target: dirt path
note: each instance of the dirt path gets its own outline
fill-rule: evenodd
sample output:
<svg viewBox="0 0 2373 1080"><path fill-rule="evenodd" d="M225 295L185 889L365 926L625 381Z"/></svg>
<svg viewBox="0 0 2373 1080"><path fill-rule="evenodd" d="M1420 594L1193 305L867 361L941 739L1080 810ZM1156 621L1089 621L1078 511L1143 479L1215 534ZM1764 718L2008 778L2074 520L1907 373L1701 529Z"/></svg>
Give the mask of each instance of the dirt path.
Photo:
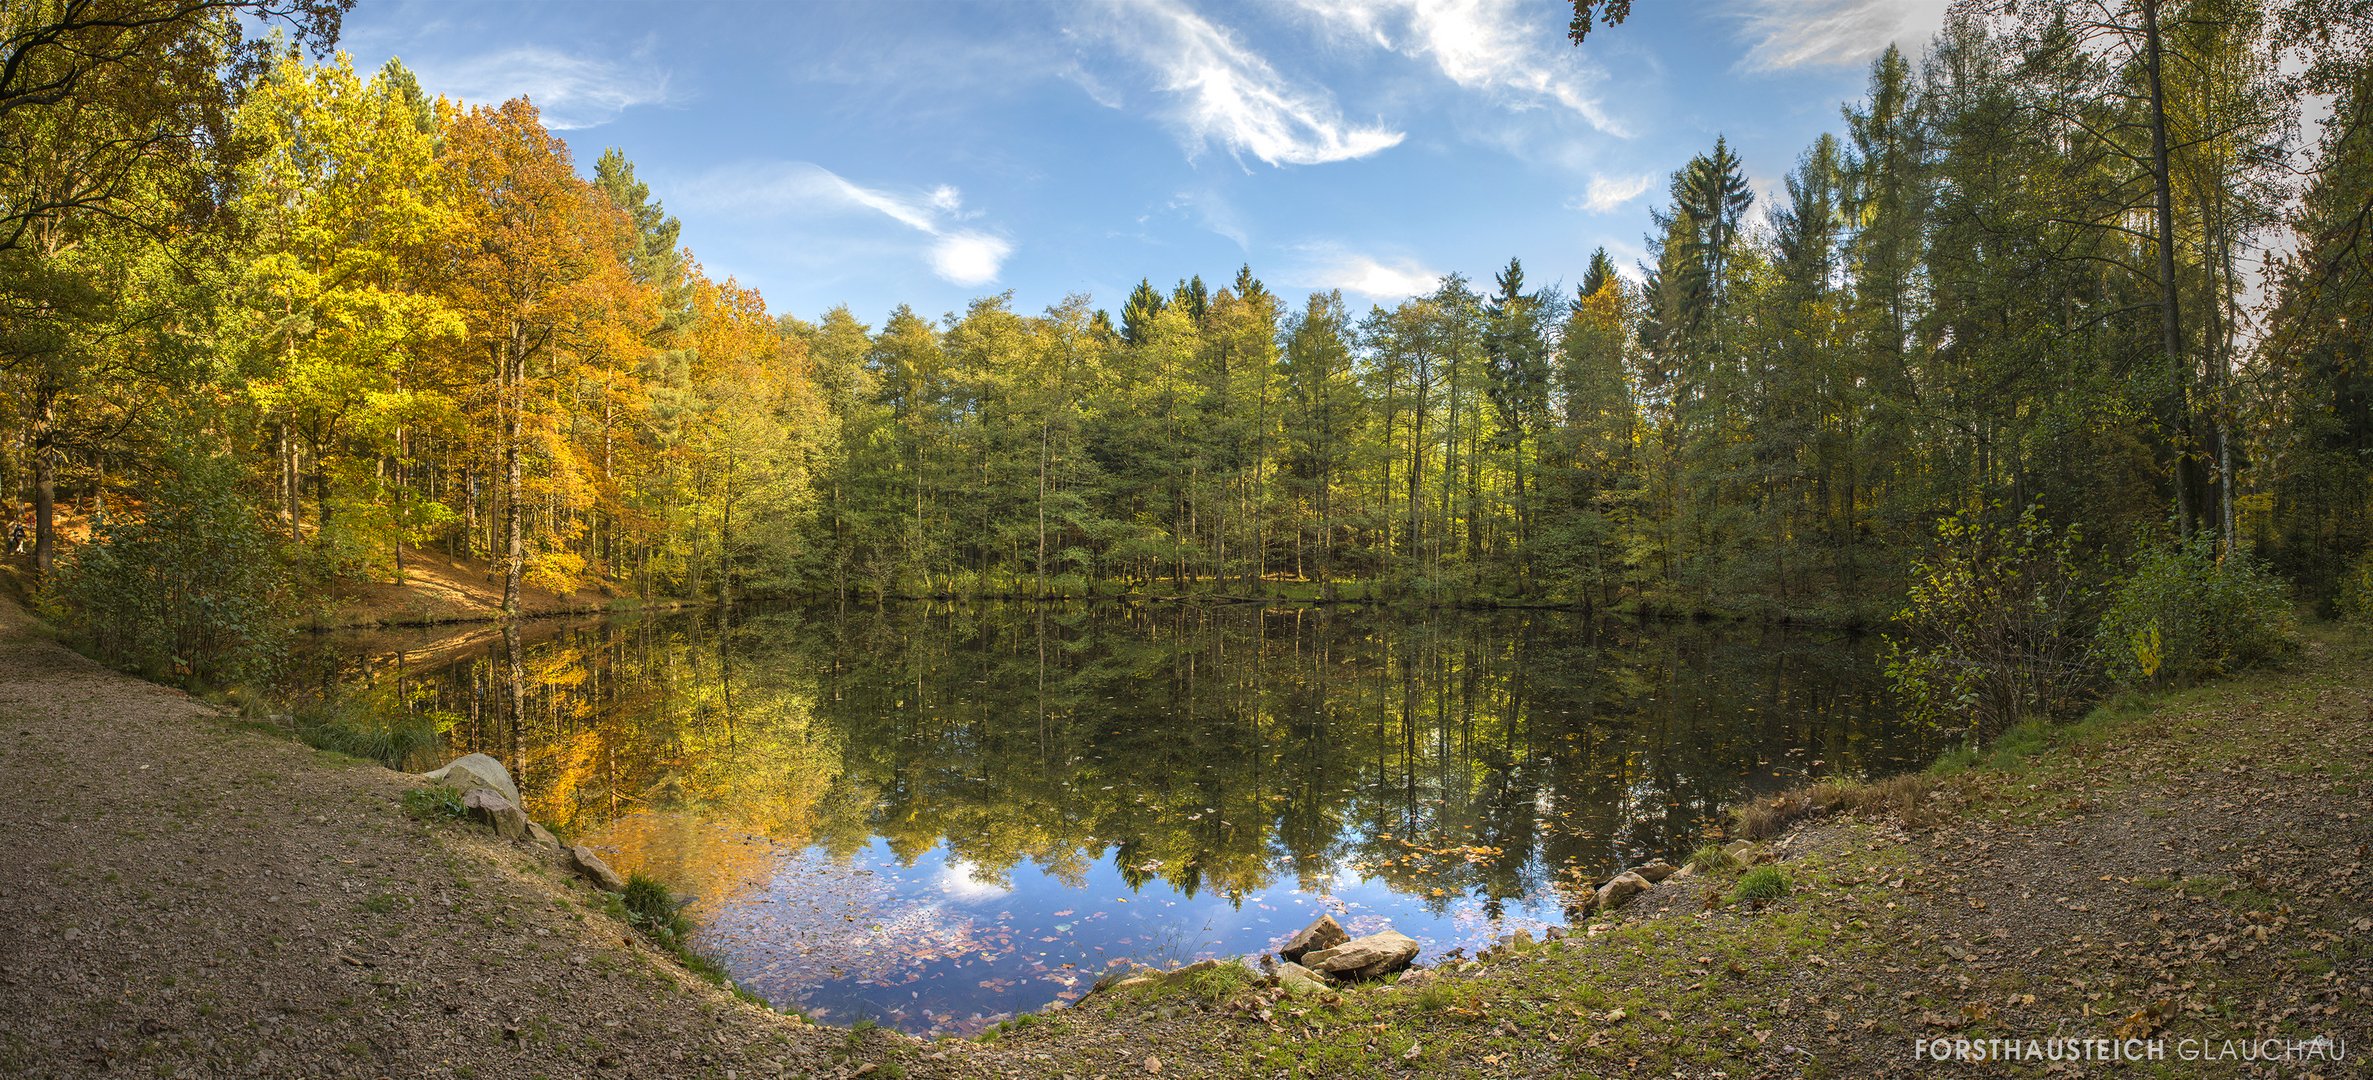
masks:
<svg viewBox="0 0 2373 1080"><path fill-rule="evenodd" d="M879 1034L861 1039L765 1013L693 978L587 905L594 896L525 850L457 826L421 824L400 807L409 779L271 736L239 730L179 693L112 673L26 633L22 612L0 602L0 1003L0 1074L13 1077L158 1076L764 1076L844 1073L871 1059L914 1053L914 1046Z"/></svg>

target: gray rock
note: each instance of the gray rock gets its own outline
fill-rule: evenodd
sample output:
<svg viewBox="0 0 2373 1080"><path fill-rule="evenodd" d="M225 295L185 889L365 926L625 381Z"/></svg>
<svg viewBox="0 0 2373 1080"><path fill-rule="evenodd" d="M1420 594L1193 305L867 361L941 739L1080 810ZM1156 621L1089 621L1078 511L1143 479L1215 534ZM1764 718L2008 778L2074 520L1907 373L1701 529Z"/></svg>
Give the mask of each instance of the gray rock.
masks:
<svg viewBox="0 0 2373 1080"><path fill-rule="evenodd" d="M1288 961L1301 961L1307 953L1332 948L1349 940L1349 935L1331 915L1322 916L1291 937L1278 951L1279 958Z"/></svg>
<svg viewBox="0 0 2373 1080"><path fill-rule="evenodd" d="M500 795L515 807L523 805L523 800L512 778L499 760L482 753L471 753L455 760L442 768L422 775L423 780L452 787L465 795L472 790L488 790Z"/></svg>
<svg viewBox="0 0 2373 1080"><path fill-rule="evenodd" d="M1602 911L1612 911L1619 908L1640 893L1652 887L1651 883L1639 874L1627 871L1601 886L1597 895L1597 908Z"/></svg>
<svg viewBox="0 0 2373 1080"><path fill-rule="evenodd" d="M547 847L556 847L560 846L558 839L547 829L541 825L531 821L528 827L528 838L537 844Z"/></svg>
<svg viewBox="0 0 2373 1080"><path fill-rule="evenodd" d="M490 826L503 839L520 840L527 838L531 823L524 812L515 804L492 790L477 789L466 792L462 798L463 806L472 818Z"/></svg>
<svg viewBox="0 0 2373 1080"><path fill-rule="evenodd" d="M1301 958L1304 967L1342 979L1371 979L1394 973L1406 968L1419 952L1420 946L1412 939L1395 931L1385 931L1352 939L1340 945L1307 953Z"/></svg>
<svg viewBox="0 0 2373 1080"><path fill-rule="evenodd" d="M1633 868L1631 872L1637 874L1652 884L1663 882L1676 872L1676 868L1664 859L1657 859L1643 865Z"/></svg>
<svg viewBox="0 0 2373 1080"><path fill-rule="evenodd" d="M572 864L577 872L598 888L610 892L624 892L627 882L589 848L582 845L574 845L569 850Z"/></svg>
<svg viewBox="0 0 2373 1080"><path fill-rule="evenodd" d="M1294 961L1284 961L1278 965L1275 973L1280 985L1289 995L1297 996L1332 992L1333 986L1326 977Z"/></svg>

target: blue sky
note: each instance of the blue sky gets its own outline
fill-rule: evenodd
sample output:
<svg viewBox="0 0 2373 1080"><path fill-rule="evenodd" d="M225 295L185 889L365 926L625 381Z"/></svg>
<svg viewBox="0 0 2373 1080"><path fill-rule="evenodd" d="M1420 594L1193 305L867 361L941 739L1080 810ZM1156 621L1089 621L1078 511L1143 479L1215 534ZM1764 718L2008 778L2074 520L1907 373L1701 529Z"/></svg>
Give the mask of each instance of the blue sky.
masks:
<svg viewBox="0 0 2373 1080"><path fill-rule="evenodd" d="M433 92L482 103L528 94L587 170L604 147L620 147L673 215L709 274L761 289L773 310L811 318L842 302L874 326L899 302L931 317L1008 289L1025 312L1083 291L1113 310L1140 276L1164 285L1198 272L1216 287L1244 263L1285 296L1338 287L1357 308L1421 291L1448 270L1485 282L1513 254L1534 284L1577 281L1596 245L1633 266L1670 172L1724 133L1738 146L1763 204L1802 150L1863 90L1869 60L1891 40L1916 53L1941 21L1944 0L1641 0L1630 22L1570 48L1558 0L1261 0L1249 3L476 3L364 0L349 14L342 46L365 72L399 55Z"/></svg>

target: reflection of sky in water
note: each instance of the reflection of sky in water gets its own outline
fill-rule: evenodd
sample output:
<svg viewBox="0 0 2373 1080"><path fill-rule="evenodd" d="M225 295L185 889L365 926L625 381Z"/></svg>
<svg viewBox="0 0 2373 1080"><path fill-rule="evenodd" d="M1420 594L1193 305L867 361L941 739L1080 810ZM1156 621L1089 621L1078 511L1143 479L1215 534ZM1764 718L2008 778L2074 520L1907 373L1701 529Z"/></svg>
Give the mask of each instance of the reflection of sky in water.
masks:
<svg viewBox="0 0 2373 1080"><path fill-rule="evenodd" d="M1344 865L1325 881L1324 895L1295 888L1281 866L1280 884L1234 901L1212 892L1191 897L1158 877L1133 891L1108 853L1092 862L1081 885L1068 884L1025 861L996 881L983 879L938 845L905 867L879 838L844 861L813 848L775 853L770 874L759 888L690 908L700 927L695 944L723 960L738 982L779 1005L796 1005L820 1021L844 1023L867 1019L921 1033L971 1032L1004 1017L1079 998L1106 969L1131 962L1165 966L1207 957L1264 953L1321 914L1332 914L1356 935L1391 926L1421 942L1421 963L1462 947L1470 952L1517 928L1541 929L1564 921L1553 895L1504 902L1496 923L1474 897L1446 896L1428 903Z"/></svg>
<svg viewBox="0 0 2373 1080"><path fill-rule="evenodd" d="M1568 611L1416 617L1352 610L1095 608L1069 611L991 606L856 612L790 609L586 623L484 642L355 641L318 648L297 683L437 723L450 751L485 749L510 766L533 815L613 853L613 863L694 895L702 943L751 989L838 1023L868 1018L916 1032L969 1030L1000 1016L1077 998L1109 966L1260 953L1323 912L1362 933L1389 925L1420 940L1423 961L1560 919L1560 888L1659 855L1681 859L1737 801L1811 775L1881 773L1934 755L1922 731L1900 723L1879 693L1869 641L1771 629L1594 623Z"/></svg>

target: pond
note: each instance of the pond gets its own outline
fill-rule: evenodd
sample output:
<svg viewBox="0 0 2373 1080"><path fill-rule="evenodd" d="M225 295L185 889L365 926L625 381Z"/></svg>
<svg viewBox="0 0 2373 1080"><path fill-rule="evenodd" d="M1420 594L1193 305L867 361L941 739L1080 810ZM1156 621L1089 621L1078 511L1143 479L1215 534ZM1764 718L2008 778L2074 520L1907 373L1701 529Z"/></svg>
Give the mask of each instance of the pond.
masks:
<svg viewBox="0 0 2373 1080"><path fill-rule="evenodd" d="M1421 964L1516 930L1561 924L1582 883L1648 857L1684 858L1738 801L1815 776L1886 774L1928 760L1935 748L1887 706L1868 639L1737 625L1607 623L1556 611L1413 613L1343 607L1156 605L986 605L870 609L754 608L473 631L456 639L381 634L321 639L293 679L436 723L450 754L482 749L511 767L533 816L604 852L622 872L646 872L691 895L697 944L749 989L829 1023L869 1020L923 1034L972 1032L1005 1017L1076 999L1108 968L1263 952L1323 911L1357 934L1388 925L1422 942Z"/></svg>

